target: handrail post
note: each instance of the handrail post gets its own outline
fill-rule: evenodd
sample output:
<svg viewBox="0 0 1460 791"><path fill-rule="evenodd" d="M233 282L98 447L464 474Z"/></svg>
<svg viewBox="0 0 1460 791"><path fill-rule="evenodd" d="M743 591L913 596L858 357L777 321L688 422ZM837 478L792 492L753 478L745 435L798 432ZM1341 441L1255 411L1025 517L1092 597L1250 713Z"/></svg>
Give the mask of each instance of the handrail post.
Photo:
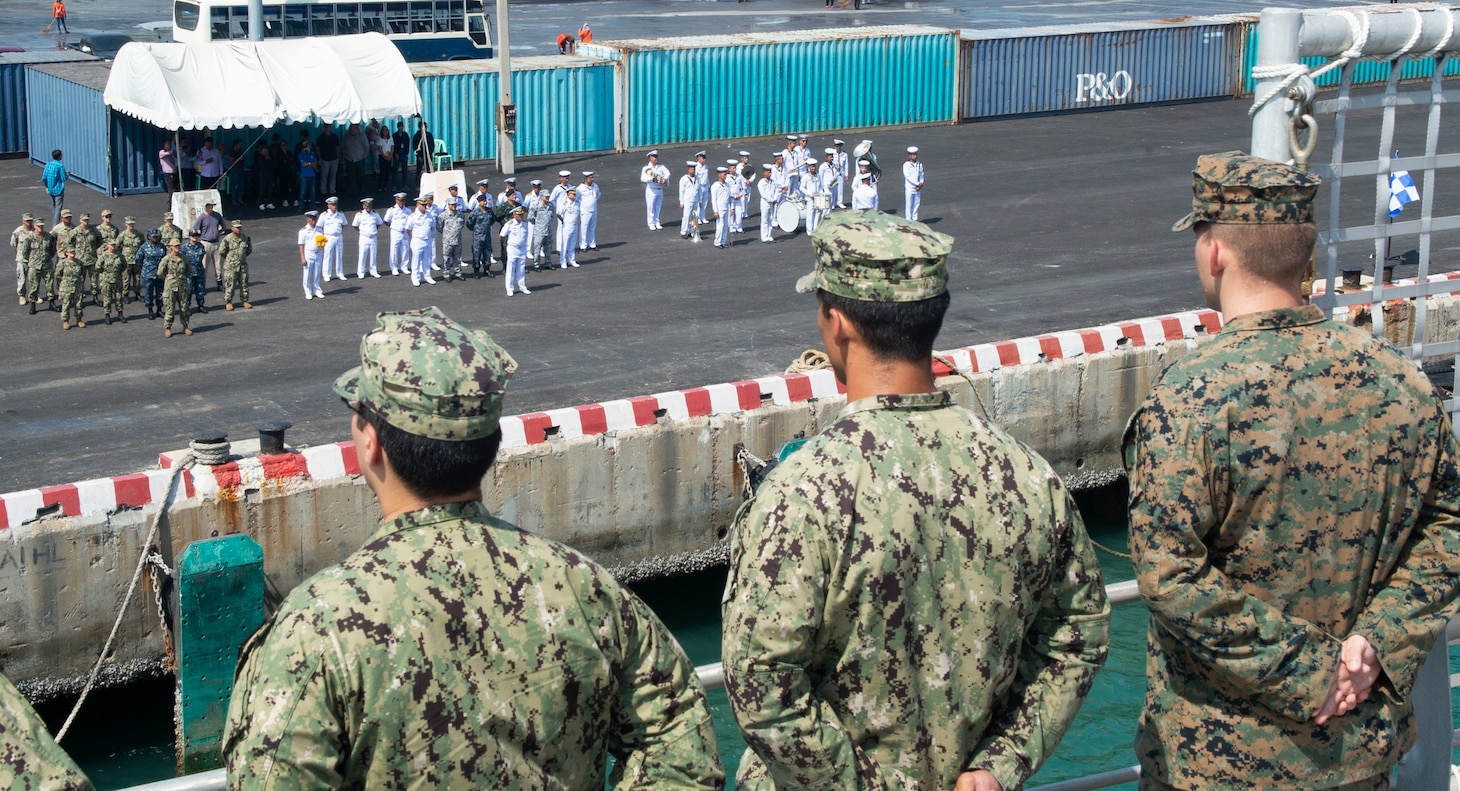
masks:
<svg viewBox="0 0 1460 791"><path fill-rule="evenodd" d="M1407 791L1443 791L1450 787L1450 763L1453 722L1452 718L1447 643L1441 634L1420 670L1409 696L1413 706L1417 736L1415 746L1401 758L1398 768L1397 788Z"/></svg>

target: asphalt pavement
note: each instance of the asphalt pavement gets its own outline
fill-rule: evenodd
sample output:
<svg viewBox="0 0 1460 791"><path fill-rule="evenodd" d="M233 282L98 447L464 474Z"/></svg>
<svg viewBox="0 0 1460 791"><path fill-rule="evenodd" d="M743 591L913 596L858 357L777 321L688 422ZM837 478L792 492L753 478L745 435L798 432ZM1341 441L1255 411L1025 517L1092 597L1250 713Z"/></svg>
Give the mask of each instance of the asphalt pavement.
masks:
<svg viewBox="0 0 1460 791"><path fill-rule="evenodd" d="M519 161L520 184L565 169L596 171L603 190L597 253L580 253L581 268L529 274L530 296L506 297L501 278L412 287L407 278L354 279L354 233L346 235L346 280L327 283L325 300L302 300L296 242L299 216L249 207L224 213L244 220L253 239L251 311L213 309L193 319L194 336L164 339L160 321L149 321L138 303L128 306L129 324L105 326L96 308L87 309L88 328L62 331L59 313L28 314L13 302L0 315L6 338L0 390L0 492L138 471L154 466L158 452L184 447L194 429L225 429L233 439L251 438L259 421L292 420L291 445L321 444L348 438L345 410L329 389L335 376L357 362L358 343L378 312L436 305L463 322L488 330L521 364L508 392L507 411L522 413L779 373L804 350L818 345L813 297L794 293L793 282L813 266L804 231L763 244L746 232L727 251L682 240L676 230L680 211L672 201L665 207L663 231L648 232L639 175L643 153ZM1200 307L1189 234L1171 234L1169 225L1190 207L1190 170L1199 154L1246 147L1246 102L1223 102L847 134L849 142L871 137L884 166L898 167L905 145L918 145L928 169L922 219L957 240L950 262L953 301L938 347L957 347ZM38 169L22 160L0 161L0 190L14 219L25 210L50 213ZM97 213L106 206L156 225L165 206L162 195L109 198L75 185L67 191L67 207ZM712 163L746 147L759 164L780 142L762 138L712 146ZM1434 239L1436 270L1460 267L1460 245L1454 235ZM693 147L660 149L676 180ZM882 185L883 208L901 210L901 187L894 178ZM1351 188L1345 212L1359 219L1373 212ZM1352 124L1350 154L1376 144ZM486 176L500 189L499 176L483 165L466 169L470 180ZM812 145L819 151L831 140L818 134ZM1454 185L1440 195L1455 204Z"/></svg>

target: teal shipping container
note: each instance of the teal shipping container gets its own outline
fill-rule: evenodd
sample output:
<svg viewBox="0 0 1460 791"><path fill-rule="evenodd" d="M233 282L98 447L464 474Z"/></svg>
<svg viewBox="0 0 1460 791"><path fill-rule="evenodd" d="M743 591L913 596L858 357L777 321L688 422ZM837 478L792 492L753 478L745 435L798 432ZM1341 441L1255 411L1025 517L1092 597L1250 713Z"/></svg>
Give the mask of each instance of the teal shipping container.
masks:
<svg viewBox="0 0 1460 791"><path fill-rule="evenodd" d="M512 58L512 98L518 109L517 130L514 141L514 156L519 157L605 150L614 148L614 65L606 60L579 56ZM458 160L487 160L497 155L496 105L498 100L498 63L497 59L410 64L422 101L423 117L438 141L444 141L449 152Z"/></svg>
<svg viewBox="0 0 1460 791"><path fill-rule="evenodd" d="M1231 98L1240 90L1239 72L1247 27L1255 22L1255 16L1228 16L1152 22L1122 22L1000 30L966 31L962 34L961 118L989 118L1041 113L1098 110L1162 103Z"/></svg>
<svg viewBox="0 0 1460 791"><path fill-rule="evenodd" d="M578 45L578 53L616 61L621 122L616 145L620 150L649 146L900 125L952 123L957 120L958 31L918 25L612 41Z"/></svg>
<svg viewBox="0 0 1460 791"><path fill-rule="evenodd" d="M1357 86L1387 84L1391 70L1391 62L1386 60L1362 60L1353 64L1354 72L1352 85ZM1248 32L1248 43L1241 71L1243 82L1241 96L1251 96L1256 82L1250 77L1256 59L1259 25L1253 23ZM1401 68L1400 80L1428 79L1433 75L1436 63L1436 58L1405 59ZM1320 88L1339 86L1342 69L1335 68L1322 75L1315 81ZM1445 76L1460 75L1460 57L1450 57L1444 71ZM1321 57L1300 58L1303 64L1314 70L1326 64L1329 59Z"/></svg>

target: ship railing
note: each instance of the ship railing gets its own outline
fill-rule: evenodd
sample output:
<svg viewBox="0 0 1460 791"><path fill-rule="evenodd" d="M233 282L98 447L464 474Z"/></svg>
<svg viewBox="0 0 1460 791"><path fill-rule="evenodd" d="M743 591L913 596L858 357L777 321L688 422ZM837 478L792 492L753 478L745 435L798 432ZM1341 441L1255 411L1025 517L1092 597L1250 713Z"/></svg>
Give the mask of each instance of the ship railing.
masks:
<svg viewBox="0 0 1460 791"><path fill-rule="evenodd" d="M1400 764L1396 789L1449 787L1424 783L1426 769L1433 773L1438 765L1448 778L1451 747L1460 745L1460 731L1452 728L1449 688L1460 686L1460 673L1448 675L1447 644L1460 643L1460 617L1449 623L1445 641L1437 645L1422 670L1411 693L1419 732L1416 745ZM1029 791L1090 791L1136 781L1140 775L1139 766L1130 766L1040 786ZM132 787L124 791L224 791L226 784L225 770L219 769ZM1142 601L1135 580L1106 585L1106 592L1112 607L1135 604ZM700 683L708 690L722 688L725 684L723 662L695 667Z"/></svg>

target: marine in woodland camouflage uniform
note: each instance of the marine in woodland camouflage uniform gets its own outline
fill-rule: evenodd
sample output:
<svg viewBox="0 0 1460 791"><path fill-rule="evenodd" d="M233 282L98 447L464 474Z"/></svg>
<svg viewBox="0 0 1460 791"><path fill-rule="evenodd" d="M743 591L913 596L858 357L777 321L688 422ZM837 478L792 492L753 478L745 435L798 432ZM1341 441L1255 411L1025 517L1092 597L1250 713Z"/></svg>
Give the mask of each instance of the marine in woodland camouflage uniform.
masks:
<svg viewBox="0 0 1460 791"><path fill-rule="evenodd" d="M123 323L127 323L123 307L122 284L126 263L117 251L118 239L105 242L103 251L98 255L97 266L97 274L100 291L100 300L108 325L114 311Z"/></svg>
<svg viewBox="0 0 1460 791"><path fill-rule="evenodd" d="M229 785L234 788L572 789L602 791L607 757L615 756L614 789L719 789L724 781L706 698L685 655L651 611L596 564L569 548L494 518L481 503L481 480L496 454L504 388L517 364L483 332L472 331L429 309L381 315L361 344L362 365L339 377L334 389L357 414L350 425L363 476L378 496L384 519L371 540L342 564L323 570L296 588L242 651L225 738Z"/></svg>
<svg viewBox="0 0 1460 791"><path fill-rule="evenodd" d="M81 213L80 223L71 233L68 240L70 249L74 251L82 270L82 284L79 292L84 296L93 296L100 305L96 277L96 256L101 242L101 238L95 227L90 224L90 213Z"/></svg>
<svg viewBox="0 0 1460 791"><path fill-rule="evenodd" d="M175 239L168 244L168 252L157 265L156 277L162 284L162 294L163 318L165 322L164 337L172 337L172 326L175 319L180 319L184 335L193 335L189 325L189 314L187 308L187 285L189 273L187 262L180 255L181 243Z"/></svg>
<svg viewBox="0 0 1460 791"><path fill-rule="evenodd" d="M85 269L79 259L73 247L59 257L56 266L56 278L59 290L60 308L63 315L62 330L69 330L72 325L70 320L73 310L75 314L75 327L84 328L82 289Z"/></svg>
<svg viewBox="0 0 1460 791"><path fill-rule="evenodd" d="M1130 541L1139 585L1150 611L1146 704L1135 741L1145 788L1384 788L1391 768L1416 737L1409 697L1417 672L1454 608L1460 559L1460 483L1450 422L1426 377L1394 348L1363 331L1333 323L1300 297L1299 283L1314 240L1312 203L1319 179L1288 166L1233 153L1201 157L1194 173L1194 210L1172 230L1196 229L1196 266L1209 304L1226 315L1221 333L1164 371L1128 426L1123 449L1130 482Z"/></svg>
<svg viewBox="0 0 1460 791"><path fill-rule="evenodd" d="M17 285L17 294L21 305L26 304L25 294L26 276L26 255L22 248L23 238L34 234L34 215L28 212L23 214L21 224L15 228L10 236L10 246L16 250L15 258Z"/></svg>
<svg viewBox="0 0 1460 791"><path fill-rule="evenodd" d="M175 240L181 242L183 238L183 229L174 223L174 213L170 211L163 214L164 223L158 229L161 241L164 248L169 248L172 241Z"/></svg>
<svg viewBox="0 0 1460 791"><path fill-rule="evenodd" d="M35 305L44 299L54 304L56 297L53 276L53 266L52 261L55 250L54 238L45 230L45 220L37 217L34 221L34 232L22 242L27 260L27 280L26 297L30 304L29 313L36 313Z"/></svg>
<svg viewBox="0 0 1460 791"><path fill-rule="evenodd" d="M141 285L140 268L137 254L146 239L135 228L135 218L128 216L124 218L125 227L118 235L120 253L125 264L123 276L123 293L134 299L139 299L141 295Z"/></svg>
<svg viewBox="0 0 1460 791"><path fill-rule="evenodd" d="M736 780L739 788L952 789L958 781L1017 787L1043 764L1068 727L1107 654L1109 610L1099 567L1077 510L1051 465L935 388L930 351L948 304L946 262L952 239L921 224L884 214L842 213L827 218L812 236L817 269L798 283L799 291L817 290L819 327L837 378L846 384L848 403L837 421L774 468L736 518L724 605L723 656L730 701L749 748ZM913 339L893 349L884 341L894 334ZM896 371L896 381L880 379L879 371Z"/></svg>
<svg viewBox="0 0 1460 791"><path fill-rule="evenodd" d="M93 785L66 753L51 737L45 723L7 678L0 674L0 787L17 791L91 791Z"/></svg>
<svg viewBox="0 0 1460 791"><path fill-rule="evenodd" d="M233 311L233 303L236 294L244 308L251 309L248 286L248 264L247 257L252 253L251 238L242 232L243 224L241 220L232 220L229 233L219 243L218 254L223 263L225 308Z"/></svg>

